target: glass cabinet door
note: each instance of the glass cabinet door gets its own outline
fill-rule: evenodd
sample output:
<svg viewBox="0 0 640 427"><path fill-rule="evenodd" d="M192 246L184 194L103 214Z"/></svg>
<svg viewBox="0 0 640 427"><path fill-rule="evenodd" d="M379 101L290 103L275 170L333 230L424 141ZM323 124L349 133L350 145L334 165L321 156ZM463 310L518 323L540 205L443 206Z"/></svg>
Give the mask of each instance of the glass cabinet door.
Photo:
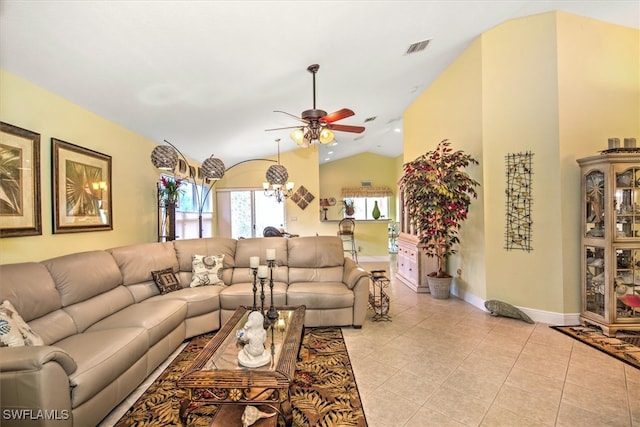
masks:
<svg viewBox="0 0 640 427"><path fill-rule="evenodd" d="M587 237L604 237L604 219L605 197L604 193L605 189L605 174L601 171L593 171L585 176L585 199L586 205L584 211L586 215L584 224L586 228L584 232Z"/></svg>
<svg viewBox="0 0 640 427"><path fill-rule="evenodd" d="M618 321L634 321L636 322L640 320L640 248L634 248L630 249L616 249L616 270L614 286L614 292L616 300L615 308L615 316Z"/></svg>
<svg viewBox="0 0 640 427"><path fill-rule="evenodd" d="M605 295L606 291L605 276L605 252L604 247L586 246L585 251L586 280L584 293L585 297L585 310L601 317L605 317Z"/></svg>
<svg viewBox="0 0 640 427"><path fill-rule="evenodd" d="M616 222L616 232L615 239L633 238L640 237L640 207L639 203L640 179L640 170L635 168L630 168L616 173L615 192L615 207L614 211Z"/></svg>

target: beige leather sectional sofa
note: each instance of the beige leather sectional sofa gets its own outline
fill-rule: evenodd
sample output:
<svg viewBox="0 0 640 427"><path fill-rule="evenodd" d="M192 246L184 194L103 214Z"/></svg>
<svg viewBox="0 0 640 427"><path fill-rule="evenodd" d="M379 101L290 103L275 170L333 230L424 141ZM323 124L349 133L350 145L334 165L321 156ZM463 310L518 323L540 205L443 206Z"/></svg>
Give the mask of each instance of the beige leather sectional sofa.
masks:
<svg viewBox="0 0 640 427"><path fill-rule="evenodd" d="M252 278L249 267L250 256L259 256L263 265L267 249L275 249L277 266L274 270L273 298L276 305L306 305L305 326L362 326L366 315L369 283L368 275L349 258L345 258L341 239L331 236L241 239L213 238L142 244L72 254L40 262L0 265L0 301L9 300L34 332L42 338L44 346L0 347L1 425L18 425L95 426L187 338L215 330L241 305L253 305ZM223 255L222 284L192 287L192 255ZM168 268L175 272L182 289L161 295L150 273ZM270 298L267 285L267 303Z"/></svg>

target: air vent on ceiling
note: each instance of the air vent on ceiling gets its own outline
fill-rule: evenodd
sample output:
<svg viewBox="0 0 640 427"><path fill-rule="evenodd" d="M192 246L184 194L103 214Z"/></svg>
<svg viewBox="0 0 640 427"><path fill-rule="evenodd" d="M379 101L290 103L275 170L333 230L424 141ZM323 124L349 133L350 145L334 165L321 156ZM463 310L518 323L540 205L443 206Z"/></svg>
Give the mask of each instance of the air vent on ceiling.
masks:
<svg viewBox="0 0 640 427"><path fill-rule="evenodd" d="M369 117L364 120L364 123L370 122L375 120L377 117L375 116L371 116L373 117Z"/></svg>
<svg viewBox="0 0 640 427"><path fill-rule="evenodd" d="M432 40L422 40L424 41L417 42L410 45L405 54L407 55L419 52L425 49L430 42Z"/></svg>
<svg viewBox="0 0 640 427"><path fill-rule="evenodd" d="M372 186L372 182L370 181L361 181L361 187L370 187Z"/></svg>

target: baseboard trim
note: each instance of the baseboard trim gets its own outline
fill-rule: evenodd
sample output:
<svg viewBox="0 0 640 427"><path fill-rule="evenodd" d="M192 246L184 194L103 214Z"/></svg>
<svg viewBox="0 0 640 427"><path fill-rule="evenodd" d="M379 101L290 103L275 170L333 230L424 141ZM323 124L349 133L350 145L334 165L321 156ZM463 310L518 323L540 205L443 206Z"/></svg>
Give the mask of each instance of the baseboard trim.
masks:
<svg viewBox="0 0 640 427"><path fill-rule="evenodd" d="M576 325L580 324L579 313L559 313L525 307L516 306L536 322L559 326ZM470 304L482 310L487 311L484 305L485 300L469 293L461 294L455 286L452 289L452 294Z"/></svg>

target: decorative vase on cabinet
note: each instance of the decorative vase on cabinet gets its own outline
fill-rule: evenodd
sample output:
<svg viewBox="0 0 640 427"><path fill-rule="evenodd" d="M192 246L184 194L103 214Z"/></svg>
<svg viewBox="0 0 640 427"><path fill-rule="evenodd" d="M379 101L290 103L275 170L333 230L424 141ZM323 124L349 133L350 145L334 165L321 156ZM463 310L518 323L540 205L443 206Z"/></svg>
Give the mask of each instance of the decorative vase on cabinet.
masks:
<svg viewBox="0 0 640 427"><path fill-rule="evenodd" d="M582 298L580 319L582 324L590 324L601 328L606 335L614 336L618 330L640 330L640 154L632 150L615 151L577 160L581 170L581 265L581 288Z"/></svg>

